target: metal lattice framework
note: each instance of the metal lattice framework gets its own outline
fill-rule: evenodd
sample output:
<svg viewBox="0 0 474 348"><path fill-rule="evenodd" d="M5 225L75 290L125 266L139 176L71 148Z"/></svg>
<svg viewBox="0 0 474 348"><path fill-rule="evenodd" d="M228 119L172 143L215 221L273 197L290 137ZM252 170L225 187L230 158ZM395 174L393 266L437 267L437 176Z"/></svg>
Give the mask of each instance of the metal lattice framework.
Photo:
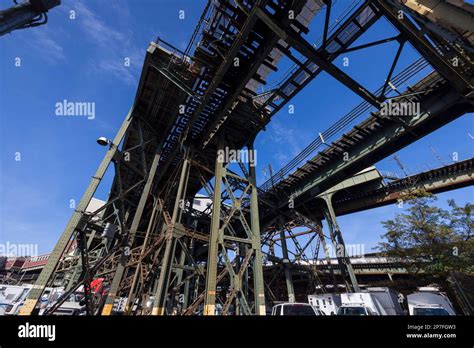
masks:
<svg viewBox="0 0 474 348"><path fill-rule="evenodd" d="M185 53L160 39L150 44L145 59L135 102L105 156L22 309L21 314L32 314L45 286L51 284L65 286L66 292L48 313L53 313L69 295L83 285L88 314L111 315L116 309L118 297L125 299L125 314L265 314L266 306L285 294L272 286L283 273L289 299L294 301L293 271L308 273L314 289L322 287L317 267L302 268L300 262L316 258L321 245L328 259L325 235L322 230L321 218L328 220L330 241L337 247L345 244L335 218L341 211L331 188L399 149L472 110L472 56L465 48L417 22L418 15L398 1L367 0L349 8L335 25L330 26L332 0L250 0L218 1L208 2ZM226 149L252 151L255 137L287 103L323 71L365 100L357 108L322 135L328 139L335 136L364 112L373 111L370 116L291 174L292 170L321 144L315 142L261 187L257 188L254 162L247 167L240 163L240 174L233 170L231 161L221 158L220 153ZM371 92L332 63L339 55L397 40L399 47L385 81L379 90ZM422 104L423 114L398 119L380 115L381 104L393 98ZM383 17L400 33L394 37L358 46L352 44ZM110 163L114 164L115 174L110 195L105 205L91 212L87 208ZM324 7L326 14L321 43L316 47L305 39L312 16ZM393 77L395 69L405 43L410 43L423 58ZM257 92L284 56L295 64L276 85ZM349 259L343 254L338 260L339 271L348 291L358 291L357 280ZM391 86L407 81L429 65L436 70L402 93ZM210 205L202 211L193 208L194 199L199 192L205 192ZM103 280L106 297L91 288L91 281ZM377 197L371 178L359 191ZM363 209L365 203L358 202L355 195L354 209ZM292 231L299 226L305 226L305 233ZM401 7L405 13L401 20L396 16ZM280 270L274 272L267 262L272 262ZM282 259L275 252L275 247L281 248ZM291 240L295 248L289 249L286 240ZM460 61L455 65L450 63L453 57ZM330 266L334 286L337 281ZM310 241L300 242L301 235ZM308 259L309 248L314 254Z"/></svg>

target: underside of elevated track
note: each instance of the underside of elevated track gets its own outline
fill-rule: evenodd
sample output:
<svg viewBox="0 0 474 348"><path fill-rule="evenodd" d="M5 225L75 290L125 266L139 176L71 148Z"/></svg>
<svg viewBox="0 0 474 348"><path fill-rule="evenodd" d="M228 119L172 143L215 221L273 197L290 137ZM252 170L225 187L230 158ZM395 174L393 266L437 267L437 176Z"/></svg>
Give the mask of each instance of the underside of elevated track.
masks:
<svg viewBox="0 0 474 348"><path fill-rule="evenodd" d="M46 314L52 314L69 295L80 287L84 289L88 314L112 315L117 298L126 298L125 314L214 314L218 305L222 314L263 315L274 302L294 298L294 282L301 278L315 290L326 291L324 282L333 282L327 272L337 273L338 281L349 293L360 290L359 277L369 270L355 265L345 253L326 265L309 259L306 250L312 241L325 248L325 232L334 248L346 245L335 217L394 203L416 189L436 193L472 185L472 158L390 182L386 181L373 165L473 110L472 30L461 21L455 26L433 20L399 0L366 0L349 7L333 25L329 22L332 0L217 0L208 2L186 49L182 50L160 38L148 46L134 102L114 139L108 141L105 155L21 310L21 314L32 314L45 286L64 285L66 293ZM283 107L323 72L361 99L361 103L316 138L306 149L262 184L257 186L256 164L251 155L255 148L254 140ZM380 76L380 89L371 91L336 65L335 60L343 54L394 41L400 45L387 76ZM379 20L389 21L398 35L377 42L360 45L356 42ZM107 203L91 212L88 207L107 170L115 171ZM307 39L313 18L319 12L326 13L320 43L314 44ZM404 45L411 45L420 58L404 69L395 69ZM386 112L386 106L392 103L418 106L420 111L400 117ZM293 65L274 88L264 88L283 59ZM249 161L233 165L226 154L244 149L250 154ZM99 299L91 292L90 283L100 278L108 291ZM193 209L193 202L198 194L208 198L210 205L204 210ZM473 15L467 9L454 9L460 18ZM288 251L286 239L291 239L297 248ZM327 221L328 232L322 230L322 219Z"/></svg>

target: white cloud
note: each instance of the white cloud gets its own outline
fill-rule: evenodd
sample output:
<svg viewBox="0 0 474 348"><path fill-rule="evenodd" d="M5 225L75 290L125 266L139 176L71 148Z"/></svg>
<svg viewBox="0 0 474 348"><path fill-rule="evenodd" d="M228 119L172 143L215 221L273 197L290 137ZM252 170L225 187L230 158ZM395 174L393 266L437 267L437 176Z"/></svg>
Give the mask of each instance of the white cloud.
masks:
<svg viewBox="0 0 474 348"><path fill-rule="evenodd" d="M130 19L131 15L126 3L121 1L117 2L111 2L109 9L113 15L114 19L114 25L109 24L99 15L90 8L82 1L76 1L70 4L70 8L76 10L76 19L80 26L80 30L84 33L86 38L97 46L101 55L96 58L96 64L92 67L93 73L103 73L108 74L128 85L135 85L141 68L146 47L139 48L134 42L133 33L131 29L123 25L123 23L130 23ZM130 58L130 67L125 66L124 62L125 58Z"/></svg>
<svg viewBox="0 0 474 348"><path fill-rule="evenodd" d="M31 31L33 38L28 41L33 48L40 53L40 57L49 63L54 64L60 61L65 59L64 48L54 39L52 34L49 29L45 28L39 28Z"/></svg>
<svg viewBox="0 0 474 348"><path fill-rule="evenodd" d="M108 46L120 43L121 45L127 39L124 33L109 26L97 15L91 10L81 1L75 1L73 7L76 12L76 17L81 25L81 29L92 39L99 45Z"/></svg>
<svg viewBox="0 0 474 348"><path fill-rule="evenodd" d="M96 67L98 71L105 72L115 76L117 78L128 84L135 84L135 78L130 69L124 65L123 61L116 59L103 59Z"/></svg>
<svg viewBox="0 0 474 348"><path fill-rule="evenodd" d="M292 128L274 119L270 125L270 136L266 138L265 142L270 141L279 145L273 155L280 165L284 165L290 160L298 154L306 144L307 135L302 134L302 132L296 128Z"/></svg>

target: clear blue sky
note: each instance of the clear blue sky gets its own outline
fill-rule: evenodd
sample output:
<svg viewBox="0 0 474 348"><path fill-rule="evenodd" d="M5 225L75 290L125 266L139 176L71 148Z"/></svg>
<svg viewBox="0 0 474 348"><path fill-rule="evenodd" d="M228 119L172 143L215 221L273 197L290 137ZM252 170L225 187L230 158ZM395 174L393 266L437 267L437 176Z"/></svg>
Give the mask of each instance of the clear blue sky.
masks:
<svg viewBox="0 0 474 348"><path fill-rule="evenodd" d="M63 4L50 12L48 25L41 27L17 31L0 39L0 242L21 243L39 243L39 253L50 252L71 215L70 200L74 198L78 202L104 154L104 148L97 145L95 141L99 136L113 137L133 101L146 47L158 36L182 49L186 46L206 1L190 0L116 0L112 1L98 0L81 1L63 0ZM326 74L322 74L291 102L295 107L295 114L289 114L287 108L277 114L267 130L259 135L257 142L260 183L264 181L263 167L271 163L275 171L305 147L310 141L359 103L361 99ZM474 141L468 133L474 136L473 115L467 115L397 153L409 171L415 172L442 165L430 150L431 145L447 163L453 151L462 159L474 155ZM393 43L346 55L350 66L345 67L341 58L334 63L371 90L381 86L397 47ZM342 217L339 221L347 243L364 243L368 252L378 242L383 231L380 221L393 217L399 210L395 205ZM65 100L96 103L96 117L92 120L82 117L59 117L55 115L55 103ZM379 22L357 44L391 36L395 33L388 23ZM460 204L473 201L473 189L467 188L439 195L442 206L448 198L453 198ZM401 57L397 72L419 56L408 46ZM316 41L321 34L321 14L312 25L309 40ZM389 158L377 164L378 169L400 172L393 159ZM97 197L105 200L110 185L110 176L98 192ZM334 20L341 9L350 2L339 0L336 6ZM274 80L288 67L288 62L282 61L281 71L275 75ZM180 20L177 13L185 9L185 20ZM124 67L124 58L130 58L131 67ZM70 19L70 10L76 10L76 19ZM17 152L21 153L21 161L14 160ZM16 68L17 57L21 59L21 66Z"/></svg>

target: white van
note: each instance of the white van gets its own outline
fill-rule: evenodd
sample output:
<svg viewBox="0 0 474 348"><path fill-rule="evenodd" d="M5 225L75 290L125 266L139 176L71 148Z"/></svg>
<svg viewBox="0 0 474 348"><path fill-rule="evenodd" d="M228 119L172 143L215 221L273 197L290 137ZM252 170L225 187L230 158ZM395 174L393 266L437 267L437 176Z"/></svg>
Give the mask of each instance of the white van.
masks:
<svg viewBox="0 0 474 348"><path fill-rule="evenodd" d="M456 313L451 302L444 292L441 292L439 288L435 287L420 287L417 292L414 293L407 296L408 307L410 315L422 315L426 316L435 315L444 315L442 316L456 315Z"/></svg>

